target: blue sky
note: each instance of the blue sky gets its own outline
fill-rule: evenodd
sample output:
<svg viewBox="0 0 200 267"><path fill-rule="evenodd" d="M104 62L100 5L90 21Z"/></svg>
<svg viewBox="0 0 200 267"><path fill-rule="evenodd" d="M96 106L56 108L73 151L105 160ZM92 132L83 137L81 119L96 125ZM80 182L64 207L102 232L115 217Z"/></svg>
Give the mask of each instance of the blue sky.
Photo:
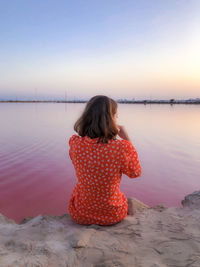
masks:
<svg viewBox="0 0 200 267"><path fill-rule="evenodd" d="M0 65L0 99L13 98L35 98L35 92L41 98L63 98L67 90L67 98L87 98L97 94L105 94L115 98L177 98L200 97L200 55L199 51L200 43L199 31L200 25L200 1L173 0L125 1L112 0L92 1L14 1L0 1L0 52L1 56Z"/></svg>

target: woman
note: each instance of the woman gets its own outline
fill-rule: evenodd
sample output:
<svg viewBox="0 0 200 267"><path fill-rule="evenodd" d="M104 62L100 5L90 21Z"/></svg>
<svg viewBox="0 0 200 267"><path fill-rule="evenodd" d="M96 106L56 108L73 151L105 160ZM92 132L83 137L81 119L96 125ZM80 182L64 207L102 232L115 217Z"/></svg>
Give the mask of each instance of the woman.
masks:
<svg viewBox="0 0 200 267"><path fill-rule="evenodd" d="M91 98L88 102L83 113L74 125L74 129L79 135L74 134L69 140L69 154L75 169L78 180L72 193L69 203L69 213L72 219L79 224L90 225L88 224L109 225L116 224L126 217L128 208L127 198L119 189L122 172L131 178L135 178L141 176L141 168L137 153L124 127L117 125L116 119L117 117L117 103L112 99L106 96L98 95ZM117 140L117 135L121 138Z"/></svg>

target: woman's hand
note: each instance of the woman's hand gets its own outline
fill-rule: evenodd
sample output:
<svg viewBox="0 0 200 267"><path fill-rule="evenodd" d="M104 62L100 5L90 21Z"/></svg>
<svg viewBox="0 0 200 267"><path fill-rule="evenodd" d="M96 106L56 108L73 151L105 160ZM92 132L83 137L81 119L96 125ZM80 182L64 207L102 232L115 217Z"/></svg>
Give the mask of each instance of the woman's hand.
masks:
<svg viewBox="0 0 200 267"><path fill-rule="evenodd" d="M120 125L118 125L119 130L118 134L120 138L130 141L131 141L126 130L124 126Z"/></svg>

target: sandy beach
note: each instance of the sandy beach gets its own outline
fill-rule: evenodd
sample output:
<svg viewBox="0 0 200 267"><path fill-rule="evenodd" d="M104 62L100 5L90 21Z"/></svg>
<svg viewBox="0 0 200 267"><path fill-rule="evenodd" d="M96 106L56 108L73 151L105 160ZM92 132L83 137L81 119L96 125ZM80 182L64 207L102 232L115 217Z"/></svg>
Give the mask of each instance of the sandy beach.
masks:
<svg viewBox="0 0 200 267"><path fill-rule="evenodd" d="M66 266L70 267L75 266L114 266L157 267L172 266L177 267L185 266L200 267L200 191L196 191L186 197L182 202L183 207L167 207L161 204L153 207L149 207L143 203L134 198L128 198L129 209L127 217L118 224L111 226L106 226L92 225L86 226L75 224L71 219L68 213L61 216L47 215L44 216L40 215L34 218L25 218L19 225L0 214L0 267L17 266L46 266L50 267L61 266Z"/></svg>

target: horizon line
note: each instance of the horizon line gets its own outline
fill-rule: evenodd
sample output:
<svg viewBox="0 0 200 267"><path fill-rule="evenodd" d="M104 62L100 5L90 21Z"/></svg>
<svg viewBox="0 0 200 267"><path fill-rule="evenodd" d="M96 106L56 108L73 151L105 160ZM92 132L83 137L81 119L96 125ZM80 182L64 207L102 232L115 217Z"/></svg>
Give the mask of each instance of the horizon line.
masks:
<svg viewBox="0 0 200 267"><path fill-rule="evenodd" d="M153 99L155 100L148 99L136 100L133 98L132 100L124 99L117 99L116 102L121 103L136 103L134 104L141 103L145 104L150 103L154 104L152 103L170 104L200 104L200 98L191 98L184 100L179 100L174 98L168 99ZM85 103L89 101L87 100L80 99L66 100L38 100L40 99L34 100L19 100L21 99L16 100L8 99L9 100L4 100L0 99L0 103L42 103Z"/></svg>

